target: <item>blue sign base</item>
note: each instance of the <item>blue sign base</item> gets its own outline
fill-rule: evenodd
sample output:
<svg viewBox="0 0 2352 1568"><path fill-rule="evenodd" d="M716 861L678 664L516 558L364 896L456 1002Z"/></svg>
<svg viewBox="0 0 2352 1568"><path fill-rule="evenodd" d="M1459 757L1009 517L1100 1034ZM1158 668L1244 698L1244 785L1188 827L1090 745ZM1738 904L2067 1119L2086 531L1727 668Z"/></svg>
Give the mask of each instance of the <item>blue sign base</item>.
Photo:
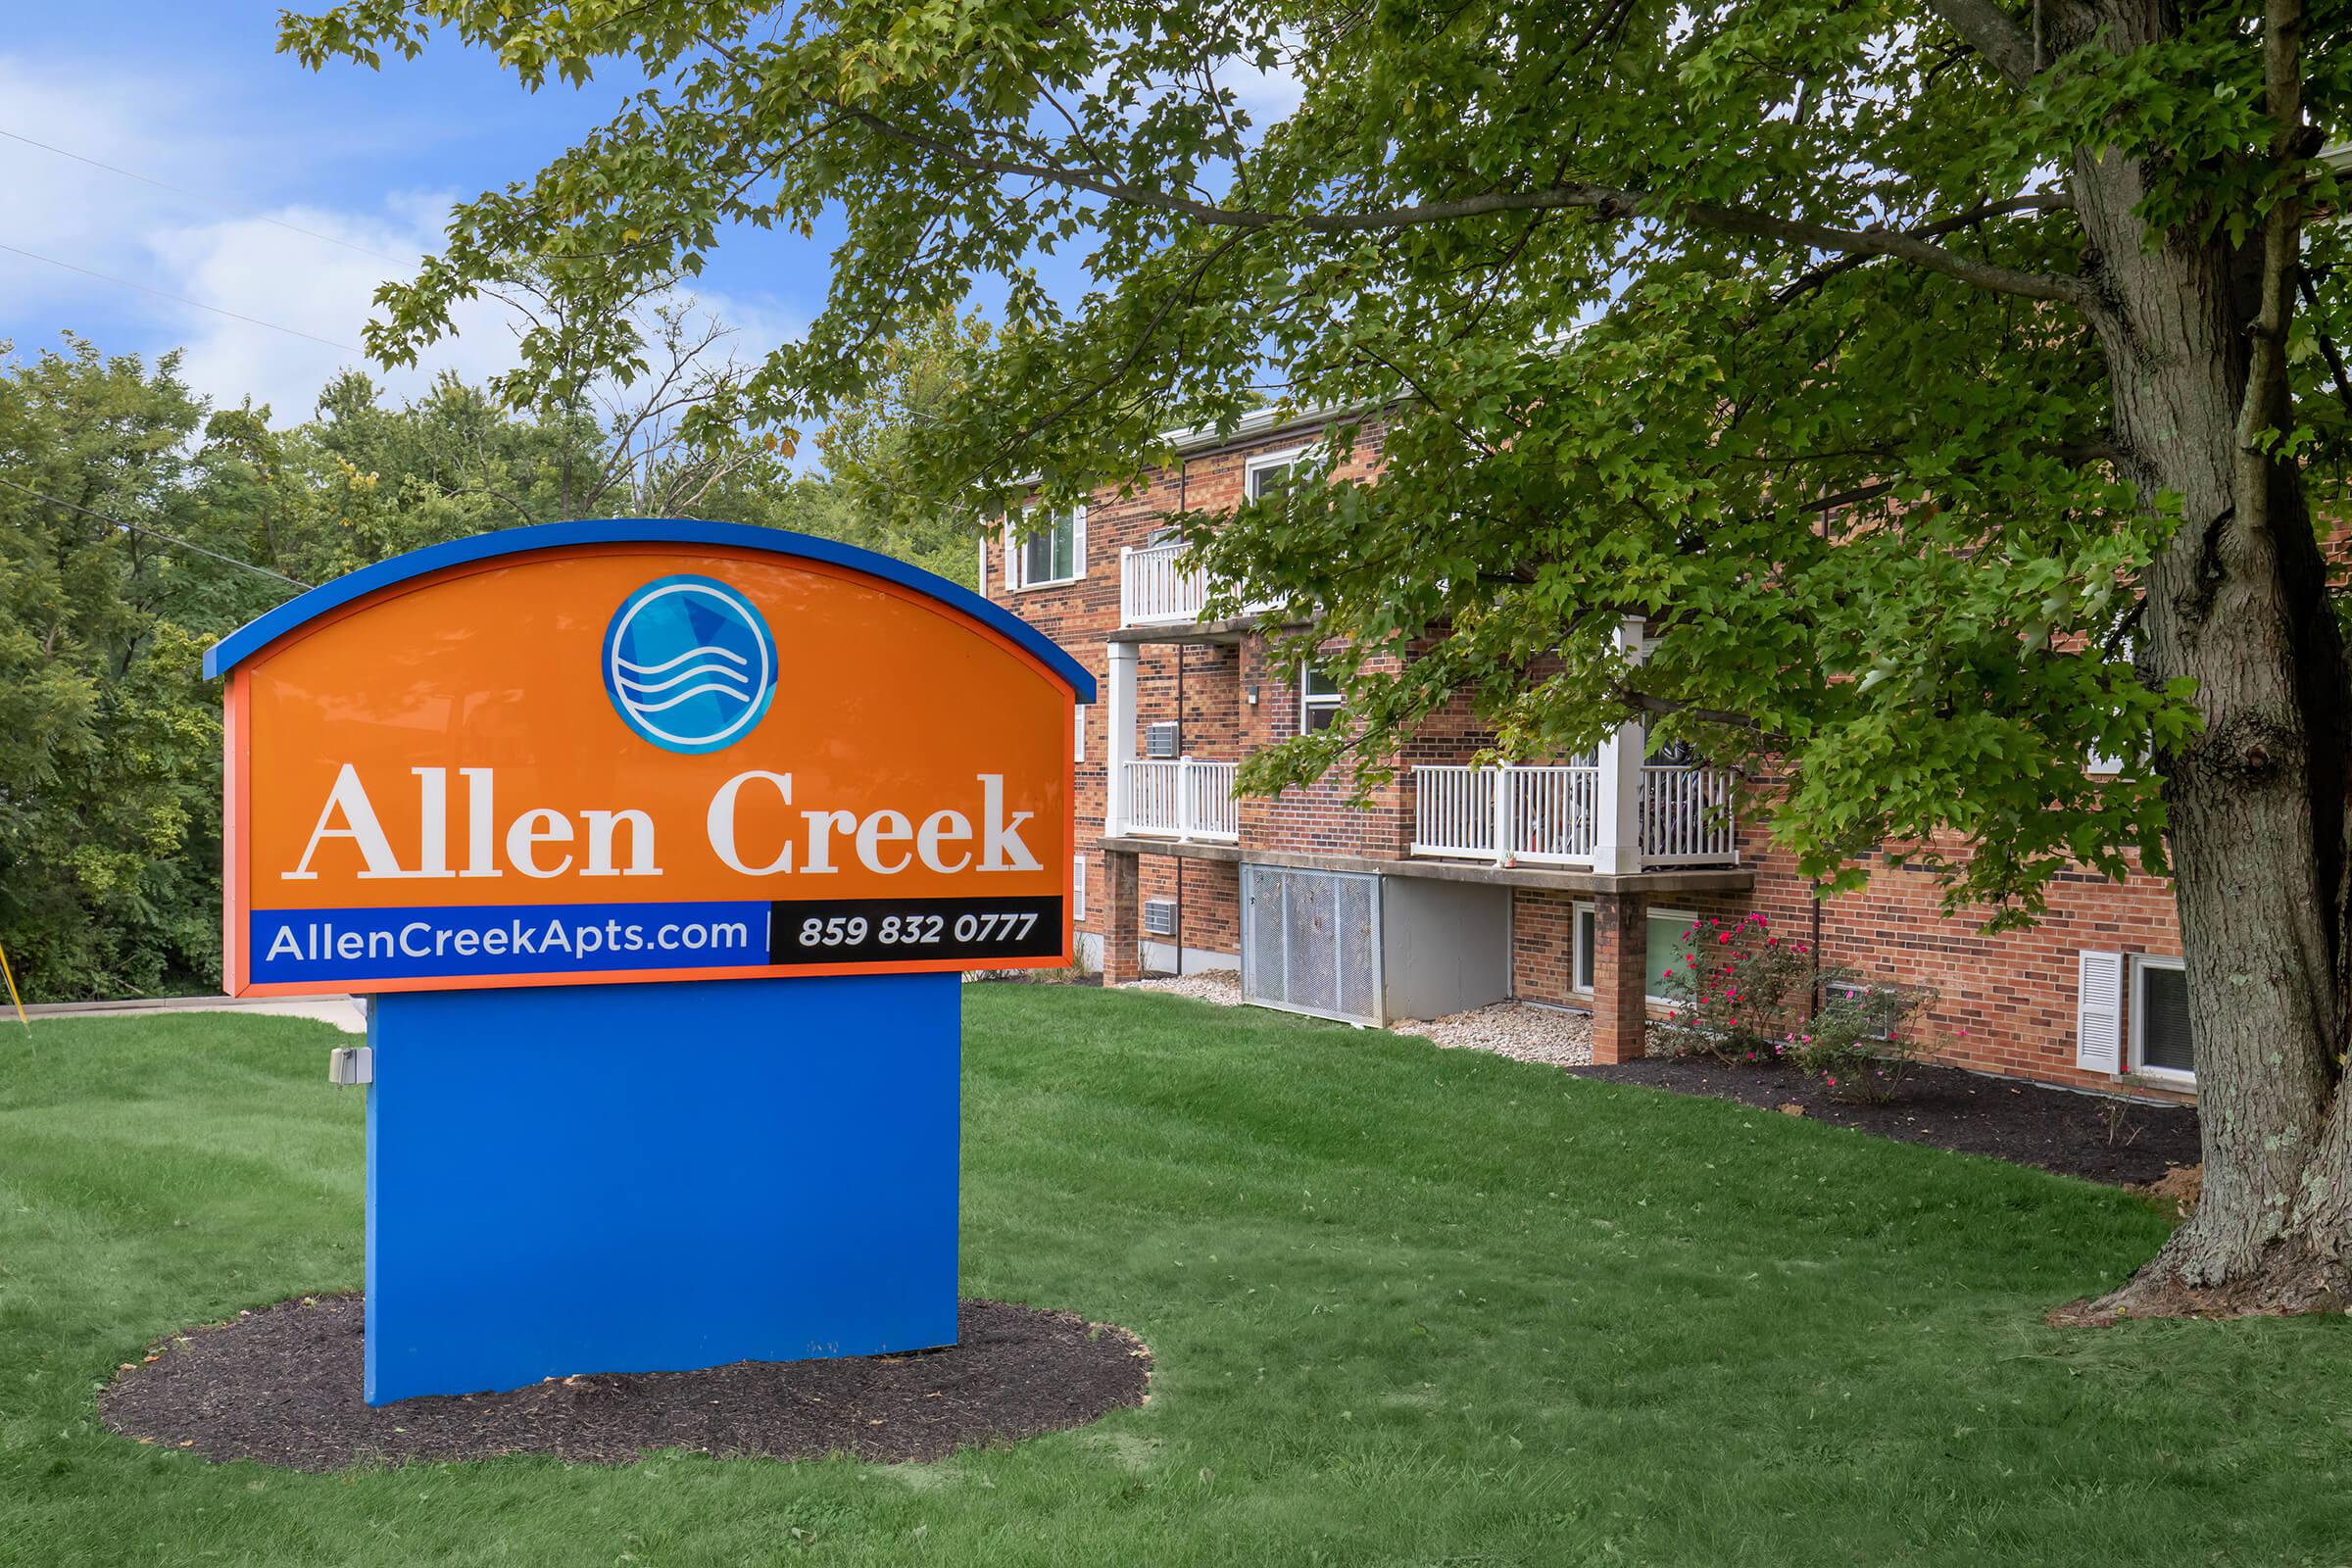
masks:
<svg viewBox="0 0 2352 1568"><path fill-rule="evenodd" d="M373 1078L368 1097L366 1401L375 1405L416 1396L508 1390L573 1373L637 1372L910 1350L956 1341L960 997L957 976L944 973L404 993L377 996L370 1015Z"/></svg>

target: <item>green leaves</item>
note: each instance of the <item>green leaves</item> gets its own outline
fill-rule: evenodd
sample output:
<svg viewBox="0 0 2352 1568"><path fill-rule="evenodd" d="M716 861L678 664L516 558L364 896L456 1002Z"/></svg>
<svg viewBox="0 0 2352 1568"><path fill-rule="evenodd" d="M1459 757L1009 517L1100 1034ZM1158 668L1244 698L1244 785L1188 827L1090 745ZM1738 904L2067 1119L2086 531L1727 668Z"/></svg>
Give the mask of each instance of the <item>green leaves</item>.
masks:
<svg viewBox="0 0 2352 1568"><path fill-rule="evenodd" d="M692 265L732 226L844 221L826 310L746 382L744 416L817 425L893 394L887 343L916 341L995 288L1000 328L888 447L892 507L945 516L1129 490L1177 427L1228 429L1255 407L1331 410L1323 453L1336 477L1269 505L1179 519L1216 573L1311 618L1298 645L1358 651L1354 737L1311 736L1252 761L1248 781L1268 789L1342 764L1376 778L1416 723L1461 701L1498 752L1527 757L1582 748L1626 718L1784 782L1773 816L1784 843L1824 876L1888 837L1932 847L1957 900L2029 912L2061 867L2161 860L2163 760L2194 725L2190 692L2146 683L2126 655L2140 575L2177 527L2178 506L2133 488L2132 455L2115 451L2100 262L2066 192L2072 171L2110 156L2149 171L2133 235L2245 234L2280 199L2341 203L2331 173L2270 159L2251 14L2223 8L2145 39L2079 8L2031 23L1981 16L2006 77L1937 10L1873 0L1753 0L1723 6L1382 2L1356 12L1280 4L1040 7L1031 0L813 0L778 16L736 5L366 0L285 24L285 44L311 63L413 45L435 25L499 52L525 83L625 60L652 85L533 178L457 209L446 253L387 299L377 351L406 355L515 254L544 258L612 355L631 351L622 304L650 278ZM2306 465L2343 462L2352 405L2324 346L2352 334L2344 223L2312 229L2308 322L2288 344L2298 402L2281 438ZM2337 0L2312 13L2305 102L2313 122L2342 136L2352 99L2351 17ZM1051 298L1033 264L1061 252L1083 259L1084 297ZM1297 98L1254 107L1243 63L1284 71ZM1628 615L1657 634L1638 665L1614 647ZM553 353L530 342L523 385L555 375ZM1347 467L1358 423L1378 468Z"/></svg>

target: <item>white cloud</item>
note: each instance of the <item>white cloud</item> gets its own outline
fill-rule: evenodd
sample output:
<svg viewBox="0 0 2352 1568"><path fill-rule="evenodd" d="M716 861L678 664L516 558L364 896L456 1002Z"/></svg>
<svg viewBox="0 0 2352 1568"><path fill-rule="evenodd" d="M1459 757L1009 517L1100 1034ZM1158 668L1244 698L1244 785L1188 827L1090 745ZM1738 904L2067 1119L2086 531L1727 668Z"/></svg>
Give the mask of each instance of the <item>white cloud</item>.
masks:
<svg viewBox="0 0 2352 1568"><path fill-rule="evenodd" d="M1305 87L1285 59L1272 68L1262 71L1250 63L1231 59L1218 65L1217 77L1220 84L1234 92L1237 106L1246 112L1261 136L1264 128L1287 119L1300 107ZM1297 40L1286 34L1277 45L1286 55L1297 47Z"/></svg>
<svg viewBox="0 0 2352 1568"><path fill-rule="evenodd" d="M0 251L0 278L21 353L49 345L54 335L21 323L77 325L106 349L183 347L183 378L220 407L250 397L282 425L307 419L324 383L345 366L366 368L396 398L415 396L446 369L476 383L514 361L514 316L493 299L470 302L456 311L456 332L421 352L418 365L387 371L368 364L360 347L378 284L413 275L417 261L438 239L451 198L432 192L391 192L368 204L327 206L264 203L239 191L240 172L257 168L288 171L286 147L246 146L244 132L218 128L239 107L175 80L144 79L122 71L69 72L0 55L0 127L146 177L135 179L17 141L0 141L9 198L0 242L120 280L112 282ZM806 324L770 305L699 292L701 310L738 329L730 345L739 356L757 355ZM144 342L117 341L125 326ZM71 95L48 83L74 80ZM101 334L92 322L123 323Z"/></svg>

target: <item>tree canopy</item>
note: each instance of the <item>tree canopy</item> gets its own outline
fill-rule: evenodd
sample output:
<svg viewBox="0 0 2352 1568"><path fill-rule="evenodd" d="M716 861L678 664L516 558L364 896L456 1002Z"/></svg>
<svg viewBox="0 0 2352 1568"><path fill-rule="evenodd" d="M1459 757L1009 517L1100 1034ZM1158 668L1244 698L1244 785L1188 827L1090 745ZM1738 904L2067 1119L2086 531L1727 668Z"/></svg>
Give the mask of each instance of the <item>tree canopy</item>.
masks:
<svg viewBox="0 0 2352 1568"><path fill-rule="evenodd" d="M878 493L895 469L898 422L924 399L880 392L818 435L852 478L793 472L780 444L730 425L676 443L674 409L648 418L699 375L694 368L602 399L556 400L519 416L495 392L444 378L412 403L394 406L366 374L348 370L323 389L312 419L280 428L265 407L210 408L181 381L175 355L145 364L69 337L61 348L13 360L0 344L0 943L30 997L61 1001L214 987L220 979L220 692L200 673L208 644L300 590L394 554L497 528L581 515L682 514L796 529L886 551L970 583L974 565L970 517L912 525ZM903 358L915 384L948 373L931 333L909 341Z"/></svg>
<svg viewBox="0 0 2352 1568"><path fill-rule="evenodd" d="M1367 730L1311 739L1258 765L1265 785L1321 772L1348 748L1377 768L1384 743L1462 681L1478 689L1521 755L1579 747L1631 710L1722 756L1770 751L1790 779L1781 831L1825 875L1875 844L1956 828L1978 847L1953 864L1955 895L2034 906L2043 881L2070 862L2120 872L2127 847L2162 865L2164 813L2153 769L2086 779L2090 752L2138 760L2179 744L2195 720L2184 690L2133 666L2133 581L2178 526L2177 503L2121 464L2096 326L2097 256L2058 172L2086 142L2156 168L2142 219L2243 235L2283 191L2333 203L2335 173L2307 158L2270 158L2261 39L2247 15L2216 8L2132 50L2056 28L2038 42L1993 7L1774 3L1720 6L1097 6L1051 18L1000 0L805 5L774 30L765 6L375 2L286 23L285 43L311 61L421 49L436 24L494 48L527 84L626 61L657 83L535 176L458 208L443 258L386 296L371 344L396 360L431 338L501 255L529 247L582 299L624 300L644 275L699 267L728 221L807 227L836 209L848 226L825 312L746 379L752 407L803 418L866 393L877 339L920 329L991 278L1004 288L1004 328L961 395L922 425L913 472L935 502L1035 473L1067 494L1134 477L1173 426L1231 424L1273 379L1288 406L1375 415L1386 460L1378 483L1298 495L1221 533L1211 551L1230 575L1317 610L1317 627L1373 647L1444 619L1455 633L1429 658L1358 689ZM2312 229L2303 275L2320 302L2293 326L2294 450L2336 466L2351 428L2319 335L2346 313L2340 225ZM1236 84L1252 70L1295 74L1300 105L1275 125L1252 123ZM2307 117L2341 125L2346 64L2332 49L2308 62ZM1609 635L1624 612L1674 626L1637 675ZM1040 285L1039 257L1075 248L1096 287L1065 303Z"/></svg>
<svg viewBox="0 0 2352 1568"><path fill-rule="evenodd" d="M2340 517L2352 390L2337 344L2349 313L2341 160L2321 156L2352 126L2352 15L2341 0L2175 6L2148 0L1182 0L1034 7L1025 0L353 0L283 24L280 44L311 64L416 53L443 34L491 49L527 87L617 66L646 84L543 170L456 209L442 254L383 296L370 347L406 359L514 255L532 255L589 319L612 320L646 276L696 271L729 225L845 225L824 311L744 378L744 408L794 420L866 393L880 343L998 290L1001 329L908 465L937 498L1131 482L1178 426L1230 426L1261 394L1379 430L1379 481L1306 486L1189 528L1220 572L1366 653L1446 626L1427 658L1356 677L1356 730L1302 738L1252 765L1262 788L1354 758L1374 769L1417 713L1466 684L1515 752L1574 748L1629 717L1781 776L1774 830L1825 878L1882 843L1939 866L1953 898L2028 917L2064 867L2175 869L2209 1142L2204 1202L2144 1284L2206 1291L2257 1278L2279 1303L2352 1298L2352 1112L2343 1102L2352 853L2342 597L2322 542ZM1241 87L1264 74L1297 84L1297 107L1254 121ZM1038 269L1054 252L1080 258L1083 297L1055 298ZM1638 665L1615 633L1637 613L1666 632ZM2085 772L2092 752L2124 760L2119 777Z"/></svg>

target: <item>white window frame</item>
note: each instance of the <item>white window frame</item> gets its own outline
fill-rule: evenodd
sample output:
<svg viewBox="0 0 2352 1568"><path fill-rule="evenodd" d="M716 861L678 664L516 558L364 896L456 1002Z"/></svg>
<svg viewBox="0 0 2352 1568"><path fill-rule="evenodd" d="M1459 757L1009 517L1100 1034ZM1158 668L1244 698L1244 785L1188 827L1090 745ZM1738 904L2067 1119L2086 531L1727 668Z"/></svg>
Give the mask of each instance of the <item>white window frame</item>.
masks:
<svg viewBox="0 0 2352 1568"><path fill-rule="evenodd" d="M2147 1013L2144 976L2149 969L2184 971L2183 957L2160 955L2131 954L2127 959L2130 971L2129 994L2129 1062L2132 1073L2149 1080L2194 1088L2197 1081L2196 1073L2148 1063L2144 1057L2144 1025Z"/></svg>
<svg viewBox="0 0 2352 1568"><path fill-rule="evenodd" d="M1006 530L1006 561L1005 581L1008 592L1063 586L1084 580L1087 574L1086 507L1079 505L1071 508L1068 514L1073 535L1071 552L1073 572L1071 576L1037 579L1029 579L1024 572L1024 557L1027 546L1035 535L1019 524L1008 522ZM1020 523L1024 524L1037 508L1028 508L1019 513Z"/></svg>
<svg viewBox="0 0 2352 1568"><path fill-rule="evenodd" d="M1073 923L1087 920L1087 857L1078 854L1074 858L1072 916Z"/></svg>
<svg viewBox="0 0 2352 1568"><path fill-rule="evenodd" d="M1245 496L1250 503L1260 499L1257 488L1258 476L1264 470L1281 467L1295 467L1312 448L1308 443L1276 452L1260 454L1245 461Z"/></svg>
<svg viewBox="0 0 2352 1568"><path fill-rule="evenodd" d="M1317 732L1308 717L1315 710L1329 710L1334 715L1333 723L1324 727L1336 727L1338 715L1344 708L1345 692L1341 690L1325 693L1310 693L1308 686L1308 675L1314 667L1312 662L1301 662L1298 673L1298 718L1300 735Z"/></svg>
<svg viewBox="0 0 2352 1568"><path fill-rule="evenodd" d="M1657 919L1669 919L1682 921L1687 925L1694 924L1699 918L1694 911L1651 907L1644 910L1644 996L1646 1001L1652 1004L1671 1006L1677 1002L1675 998L1647 992L1647 977L1654 969L1647 944L1647 921Z"/></svg>
<svg viewBox="0 0 2352 1568"><path fill-rule="evenodd" d="M2128 759L2100 752L2094 745L2088 752L2085 759L2085 771L2093 776L2108 777L2123 773L2128 765ZM2120 642L2118 653L2125 662L2132 662L2135 657L2134 639L2127 634Z"/></svg>
<svg viewBox="0 0 2352 1568"><path fill-rule="evenodd" d="M1569 987L1571 994L1588 997L1594 995L1592 984L1579 982L1589 976L1596 976L1597 906L1591 902L1572 903ZM1647 920L1653 918L1679 919L1689 924L1698 919L1694 912L1663 908L1649 908L1644 911L1644 941L1645 1000L1653 1004L1672 1005L1677 999L1647 992L1647 975L1651 968L1647 949ZM1591 938L1586 936L1586 920L1588 916L1592 922Z"/></svg>
<svg viewBox="0 0 2352 1568"><path fill-rule="evenodd" d="M1090 705L1081 704L1074 706L1074 760L1085 761L1087 755L1087 716Z"/></svg>

